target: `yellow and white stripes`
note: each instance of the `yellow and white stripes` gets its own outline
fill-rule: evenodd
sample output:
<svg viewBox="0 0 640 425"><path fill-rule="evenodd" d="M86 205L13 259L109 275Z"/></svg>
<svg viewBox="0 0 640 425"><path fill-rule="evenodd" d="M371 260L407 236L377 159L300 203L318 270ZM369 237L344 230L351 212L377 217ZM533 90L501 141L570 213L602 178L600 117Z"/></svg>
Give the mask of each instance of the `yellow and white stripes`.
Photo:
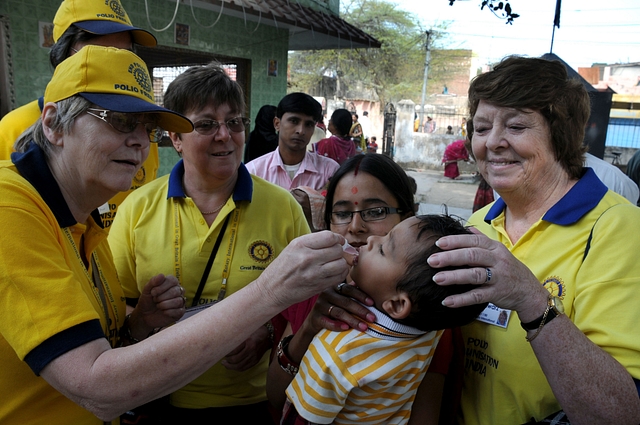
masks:
<svg viewBox="0 0 640 425"><path fill-rule="evenodd" d="M427 369L442 331L424 332L395 322L375 308L368 307L378 317L367 332L354 330L342 332L321 331L314 339L303 359L299 373L287 390L287 395L301 416L314 423L356 424L401 424L407 422L416 391Z"/></svg>

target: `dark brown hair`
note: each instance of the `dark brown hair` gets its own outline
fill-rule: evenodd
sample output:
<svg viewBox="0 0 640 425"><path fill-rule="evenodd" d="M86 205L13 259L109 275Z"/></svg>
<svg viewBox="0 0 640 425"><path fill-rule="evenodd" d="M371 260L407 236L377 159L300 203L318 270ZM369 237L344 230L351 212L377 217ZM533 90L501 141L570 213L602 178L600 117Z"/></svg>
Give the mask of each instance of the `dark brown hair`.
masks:
<svg viewBox="0 0 640 425"><path fill-rule="evenodd" d="M473 119L481 100L496 106L512 108L520 110L528 109L540 112L548 123L550 130L552 147L556 159L573 179L578 179L582 173L585 148L583 144L585 129L590 113L590 101L587 91L578 80L568 78L566 68L561 62L535 58L527 58L515 56L509 56L501 61L492 71L479 75L473 79L469 89L469 101L470 118L467 123L469 141L473 136Z"/></svg>
<svg viewBox="0 0 640 425"><path fill-rule="evenodd" d="M477 287L477 285L467 284L440 286L433 281L433 276L440 271L467 268L458 266L442 268L433 268L426 261L432 254L443 251L434 244L442 236L471 234L472 233L453 217L443 214L416 215L418 221L416 239L406 264L406 270L399 280L396 287L397 291L407 293L412 303L412 312L405 318L396 321L426 331L445 329L462 326L472 322L486 307L487 303L477 304L456 308L447 307L442 305L442 300L450 295L467 292ZM414 241L405 241L411 243Z"/></svg>
<svg viewBox="0 0 640 425"><path fill-rule="evenodd" d="M201 66L194 66L186 70L170 83L164 97L164 107L184 115L204 108L212 102L216 107L228 104L232 111L242 115L245 110L245 104L243 91L239 84L230 78L219 63L214 62Z"/></svg>
<svg viewBox="0 0 640 425"><path fill-rule="evenodd" d="M365 155L357 155L345 161L329 180L325 202L325 207L324 216L326 228L330 228L334 197L337 186L342 178L347 174L351 172L361 173L362 172L369 174L381 182L394 197L403 218L414 215L414 198L412 185L406 172L396 163L390 158L381 154L369 153Z"/></svg>

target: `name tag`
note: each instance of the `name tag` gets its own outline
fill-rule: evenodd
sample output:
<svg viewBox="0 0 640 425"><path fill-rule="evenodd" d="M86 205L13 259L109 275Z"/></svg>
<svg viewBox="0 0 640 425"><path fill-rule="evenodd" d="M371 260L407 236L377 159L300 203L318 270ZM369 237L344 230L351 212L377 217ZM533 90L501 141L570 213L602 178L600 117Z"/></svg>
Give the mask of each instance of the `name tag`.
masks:
<svg viewBox="0 0 640 425"><path fill-rule="evenodd" d="M486 323L504 328L506 328L508 324L511 312L511 310L503 309L500 308L491 303L489 303L487 307L483 310L476 320Z"/></svg>
<svg viewBox="0 0 640 425"><path fill-rule="evenodd" d="M197 306L188 308L186 309L184 314L176 323L180 322L200 312L201 312L219 302L218 300L214 300L214 301L210 303Z"/></svg>
<svg viewBox="0 0 640 425"><path fill-rule="evenodd" d="M101 215L102 214L108 213L110 211L110 207L108 202L98 207L98 210Z"/></svg>

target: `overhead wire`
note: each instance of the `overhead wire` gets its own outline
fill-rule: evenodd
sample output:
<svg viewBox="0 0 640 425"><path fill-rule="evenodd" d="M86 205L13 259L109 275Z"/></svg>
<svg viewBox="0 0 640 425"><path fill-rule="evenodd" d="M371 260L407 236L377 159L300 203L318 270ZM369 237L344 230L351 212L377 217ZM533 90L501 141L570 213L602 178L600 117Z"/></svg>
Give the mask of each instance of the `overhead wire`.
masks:
<svg viewBox="0 0 640 425"><path fill-rule="evenodd" d="M176 0L176 5L173 16L171 20L168 25L161 29L157 29L151 24L149 11L148 4L148 0L145 0L145 9L146 13L147 21L151 29L158 32L162 32L170 28L173 24L177 16L178 8L179 8L180 0Z"/></svg>
<svg viewBox="0 0 640 425"><path fill-rule="evenodd" d="M207 26L200 23L196 17L193 6L193 0L190 0L191 13L196 23L200 26L204 28L212 28L217 24L221 17L223 13L224 7L224 0L220 0L221 4L219 13L217 18L212 24Z"/></svg>

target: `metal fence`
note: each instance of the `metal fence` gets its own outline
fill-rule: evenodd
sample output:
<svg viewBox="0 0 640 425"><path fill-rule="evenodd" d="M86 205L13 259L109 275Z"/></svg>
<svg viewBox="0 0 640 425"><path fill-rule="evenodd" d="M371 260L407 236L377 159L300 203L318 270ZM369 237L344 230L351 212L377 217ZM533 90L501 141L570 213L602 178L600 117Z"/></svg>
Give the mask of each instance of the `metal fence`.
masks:
<svg viewBox="0 0 640 425"><path fill-rule="evenodd" d="M616 118L610 118L607 130L607 134L605 146L628 148L640 148L640 119Z"/></svg>
<svg viewBox="0 0 640 425"><path fill-rule="evenodd" d="M418 132L429 132L437 134L445 134L462 135L461 128L463 124L463 119L467 118L467 108L453 105L425 105L425 109L422 128L417 129ZM417 122L420 118L420 110L416 111ZM428 122L427 117L431 117L432 121Z"/></svg>

